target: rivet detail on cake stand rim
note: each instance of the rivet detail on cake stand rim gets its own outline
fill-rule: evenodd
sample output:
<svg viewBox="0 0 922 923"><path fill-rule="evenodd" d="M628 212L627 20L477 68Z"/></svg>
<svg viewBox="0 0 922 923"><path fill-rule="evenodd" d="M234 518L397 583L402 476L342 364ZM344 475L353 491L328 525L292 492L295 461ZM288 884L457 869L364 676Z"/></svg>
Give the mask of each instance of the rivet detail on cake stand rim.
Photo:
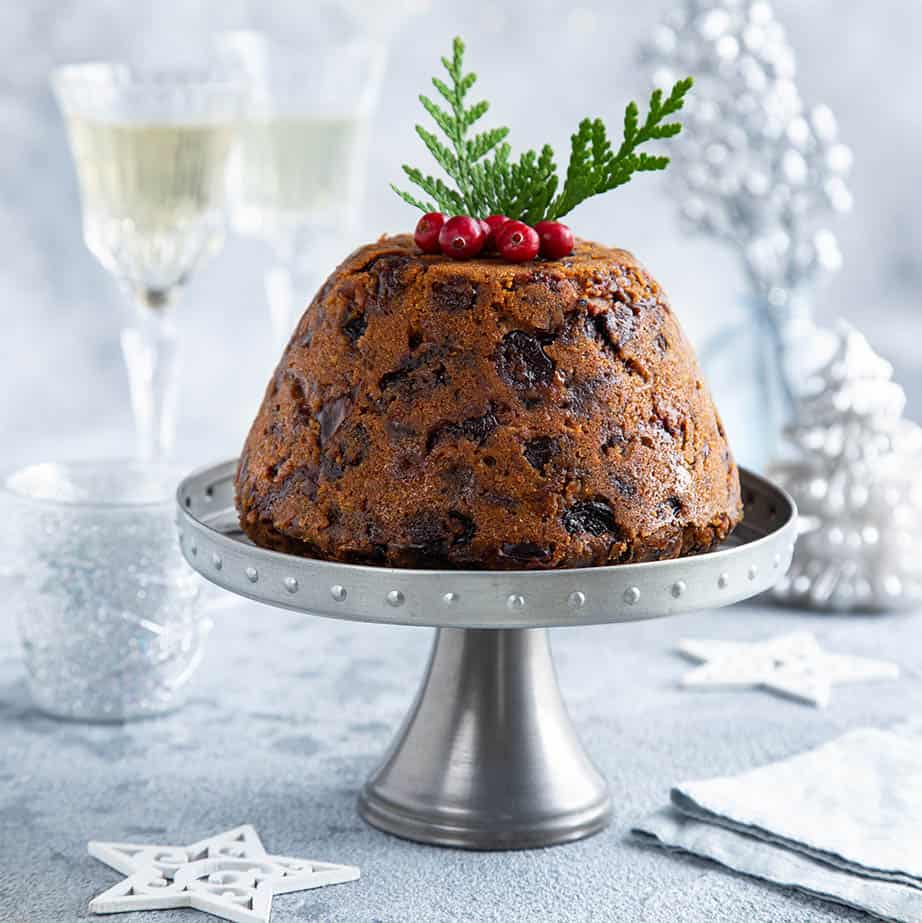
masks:
<svg viewBox="0 0 922 923"><path fill-rule="evenodd" d="M400 607L405 601L404 593L396 589L389 592L386 597L388 604L394 607Z"/></svg>
<svg viewBox="0 0 922 923"><path fill-rule="evenodd" d="M333 599L338 602L344 602L347 596L347 589L341 585L338 584L331 586L330 593Z"/></svg>
<svg viewBox="0 0 922 923"><path fill-rule="evenodd" d="M252 583L258 582L259 578L259 574L257 569L252 566L248 566L245 570L245 574L248 580Z"/></svg>
<svg viewBox="0 0 922 923"><path fill-rule="evenodd" d="M452 605L458 602L459 598L459 594L454 592L445 592L442 597L443 602L447 605Z"/></svg>
<svg viewBox="0 0 922 923"><path fill-rule="evenodd" d="M635 586L630 586L624 591L623 598L625 603L629 605L634 605L640 600L641 594L640 589Z"/></svg>
<svg viewBox="0 0 922 923"><path fill-rule="evenodd" d="M681 579L672 584L671 591L671 595L678 600L685 592L687 588L686 582Z"/></svg>
<svg viewBox="0 0 922 923"><path fill-rule="evenodd" d="M216 570L221 570L223 566L223 560L221 556L217 553L212 553L212 564Z"/></svg>
<svg viewBox="0 0 922 923"><path fill-rule="evenodd" d="M568 598L568 605L574 609L580 609L585 605L586 599L586 595L581 591L573 591Z"/></svg>
<svg viewBox="0 0 922 923"><path fill-rule="evenodd" d="M526 604L525 598L520 594L510 594L507 599L507 607L511 610L516 611L524 609Z"/></svg>
<svg viewBox="0 0 922 923"><path fill-rule="evenodd" d="M290 576L285 578L284 583L286 589L289 593L293 594L297 592L299 588L299 581L294 576Z"/></svg>
<svg viewBox="0 0 922 923"><path fill-rule="evenodd" d="M729 578L728 574L724 572L719 575L717 583L719 588L726 589L729 585Z"/></svg>

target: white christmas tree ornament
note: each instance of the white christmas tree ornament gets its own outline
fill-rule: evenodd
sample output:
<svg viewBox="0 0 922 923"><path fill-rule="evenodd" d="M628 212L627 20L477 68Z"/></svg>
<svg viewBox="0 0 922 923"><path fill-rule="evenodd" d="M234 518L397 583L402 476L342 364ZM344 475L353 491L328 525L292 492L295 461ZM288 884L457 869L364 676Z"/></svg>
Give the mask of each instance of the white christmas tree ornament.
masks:
<svg viewBox="0 0 922 923"><path fill-rule="evenodd" d="M785 430L793 457L771 466L770 473L793 497L798 505L800 534L790 570L773 591L778 599L813 608L835 610L884 610L918 605L922 598L922 554L918 553L922 530L922 428L902 417L906 397L901 387L891 380L892 367L874 352L860 332L845 323L838 324L835 354L808 380L796 403L795 422Z"/></svg>
<svg viewBox="0 0 922 923"><path fill-rule="evenodd" d="M87 845L90 854L128 877L92 900L88 908L92 913L103 914L145 910L191 908L237 923L269 923L273 895L357 880L361 874L359 868L267 854L253 826L245 825L186 846L129 844L92 841Z"/></svg>

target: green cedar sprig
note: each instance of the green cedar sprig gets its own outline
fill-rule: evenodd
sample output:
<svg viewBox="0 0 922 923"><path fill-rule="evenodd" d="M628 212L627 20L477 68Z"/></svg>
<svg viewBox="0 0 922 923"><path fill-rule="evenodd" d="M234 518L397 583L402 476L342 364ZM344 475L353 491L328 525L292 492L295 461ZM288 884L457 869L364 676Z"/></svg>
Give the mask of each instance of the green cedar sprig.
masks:
<svg viewBox="0 0 922 923"><path fill-rule="evenodd" d="M694 80L690 77L676 82L667 98L659 88L652 93L646 118L641 125L637 104L631 101L625 110L623 139L617 150L613 149L602 119L584 119L571 139L570 159L561 188L552 148L545 144L539 153L529 149L516 161L512 160L507 127L494 128L471 135L471 128L488 112L489 104L483 100L468 106L466 98L477 79L474 73L463 73L464 42L455 37L451 59L441 58L451 83L436 78L431 81L448 108L421 94L420 101L449 143L442 142L435 133L417 124L416 132L439 165L454 183L453 187L413 166L403 165L404 174L430 199L421 199L392 185L393 190L411 205L425 212L438 210L481 217L491 214L502 214L531 223L561 218L584 200L627 183L635 173L665 169L669 158L637 151L646 142L670 138L681 132L681 123L664 121L681 109Z"/></svg>

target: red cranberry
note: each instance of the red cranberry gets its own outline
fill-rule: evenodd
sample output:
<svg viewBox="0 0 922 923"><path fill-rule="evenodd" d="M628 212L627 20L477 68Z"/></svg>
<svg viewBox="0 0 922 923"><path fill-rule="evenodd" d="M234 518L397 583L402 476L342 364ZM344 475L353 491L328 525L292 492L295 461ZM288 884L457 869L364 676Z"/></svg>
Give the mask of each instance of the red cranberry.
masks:
<svg viewBox="0 0 922 923"><path fill-rule="evenodd" d="M445 222L445 215L440 212L425 213L417 224L414 235L414 239L417 245L424 253L433 254L439 252L439 233Z"/></svg>
<svg viewBox="0 0 922 923"><path fill-rule="evenodd" d="M482 220L482 224L486 225L485 230L487 233L485 248L495 248L498 233L502 226L510 220L507 216L499 214L493 214Z"/></svg>
<svg viewBox="0 0 922 923"><path fill-rule="evenodd" d="M479 220L466 216L453 216L446 221L439 232L439 243L442 253L454 259L461 260L468 259L478 254L484 246L485 235Z"/></svg>
<svg viewBox="0 0 922 923"><path fill-rule="evenodd" d="M497 236L497 247L501 256L509 262L523 262L533 259L538 254L540 242L538 233L535 229L520 221L510 220L502 226Z"/></svg>
<svg viewBox="0 0 922 923"><path fill-rule="evenodd" d="M540 239L540 251L542 256L552 260L560 259L572 253L574 245L574 235L568 226L556 221L540 221L535 227Z"/></svg>

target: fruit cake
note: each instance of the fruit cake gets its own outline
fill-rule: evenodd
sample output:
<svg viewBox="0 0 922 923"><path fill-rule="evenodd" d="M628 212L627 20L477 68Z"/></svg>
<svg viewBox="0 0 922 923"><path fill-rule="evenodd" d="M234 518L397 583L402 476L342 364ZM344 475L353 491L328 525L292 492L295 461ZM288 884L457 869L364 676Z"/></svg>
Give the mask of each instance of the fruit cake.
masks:
<svg viewBox="0 0 922 923"><path fill-rule="evenodd" d="M562 568L656 560L706 550L727 535L742 516L738 473L722 425L694 355L661 288L629 252L577 239L572 254L556 261L510 262L493 253L462 261L420 250L409 235L382 238L353 252L326 281L301 318L268 387L243 449L235 481L241 527L258 546L338 561L402 567L504 569Z"/></svg>

